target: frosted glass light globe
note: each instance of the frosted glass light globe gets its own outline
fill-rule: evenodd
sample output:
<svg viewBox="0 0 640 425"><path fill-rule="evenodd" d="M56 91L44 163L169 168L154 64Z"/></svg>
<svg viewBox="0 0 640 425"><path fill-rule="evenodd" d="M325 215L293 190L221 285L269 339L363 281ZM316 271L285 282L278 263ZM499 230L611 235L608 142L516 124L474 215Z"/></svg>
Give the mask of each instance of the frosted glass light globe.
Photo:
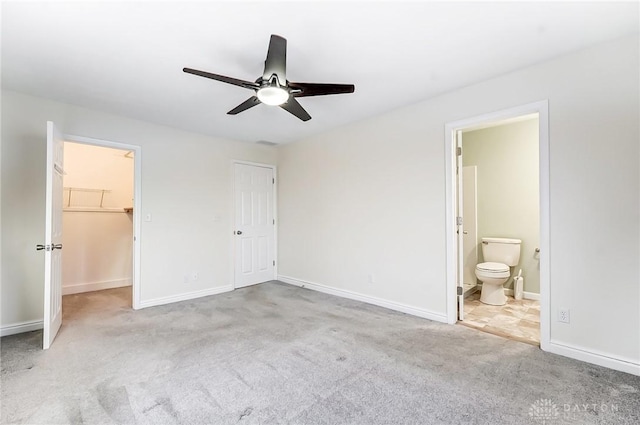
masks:
<svg viewBox="0 0 640 425"><path fill-rule="evenodd" d="M286 90L279 87L265 87L257 90L257 96L260 101L265 104L275 106L281 105L287 101L289 97L289 94Z"/></svg>

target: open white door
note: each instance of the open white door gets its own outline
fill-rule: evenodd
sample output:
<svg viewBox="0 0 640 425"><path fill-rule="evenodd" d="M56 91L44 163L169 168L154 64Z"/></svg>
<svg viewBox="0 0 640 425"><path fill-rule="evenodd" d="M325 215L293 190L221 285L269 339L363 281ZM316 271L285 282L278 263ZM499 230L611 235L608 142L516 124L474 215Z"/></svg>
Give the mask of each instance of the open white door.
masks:
<svg viewBox="0 0 640 425"><path fill-rule="evenodd" d="M463 282L466 288L471 288L476 285L475 268L478 262L477 219L477 166L463 166L463 210L463 244L464 274Z"/></svg>
<svg viewBox="0 0 640 425"><path fill-rule="evenodd" d="M456 159L456 178L457 200L456 204L457 250L457 274L456 278L458 301L458 320L464 320L464 238L463 213L464 209L463 195L464 197L463 184L462 143L462 131L458 130L455 135Z"/></svg>
<svg viewBox="0 0 640 425"><path fill-rule="evenodd" d="M274 169L269 167L235 163L234 168L235 208L235 278L234 287L238 288L268 281L274 279L275 264L274 199Z"/></svg>
<svg viewBox="0 0 640 425"><path fill-rule="evenodd" d="M49 349L62 323L62 246L63 178L64 144L60 133L56 128L53 122L48 121L47 126L46 190L46 208L45 245L39 245L36 249L45 251L44 300L44 322L43 349Z"/></svg>

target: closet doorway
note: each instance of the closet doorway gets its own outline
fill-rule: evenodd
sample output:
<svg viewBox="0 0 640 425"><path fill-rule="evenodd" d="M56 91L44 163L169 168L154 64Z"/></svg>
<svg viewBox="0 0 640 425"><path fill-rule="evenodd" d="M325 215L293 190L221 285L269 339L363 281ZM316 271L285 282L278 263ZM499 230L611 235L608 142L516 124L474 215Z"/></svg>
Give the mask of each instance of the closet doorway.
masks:
<svg viewBox="0 0 640 425"><path fill-rule="evenodd" d="M135 150L66 140L64 144L63 208L62 221L64 254L62 258L62 291L68 311L64 312L65 316L76 314L80 311L90 314L90 309L99 308L100 303L116 303L122 307L129 308L135 307L133 286L135 273L135 222L134 218L136 155ZM84 306L85 293L91 293L91 300L97 301L90 306Z"/></svg>
<svg viewBox="0 0 640 425"><path fill-rule="evenodd" d="M68 314L63 314L63 292L74 298L80 294L89 297L97 291L115 287L130 289L123 300L127 308L138 309L140 304L140 241L141 147L62 133L52 121L47 121L46 154L45 221L44 243L36 245L36 250L45 252L45 266L43 276L44 307L43 324L43 349L49 349ZM131 247L125 261L124 274L105 274L112 279L91 281L96 272L91 260L109 251L101 237L105 234L95 233L103 223L96 222L97 218L88 218L74 221L65 232L63 226L65 211L74 214L86 214L111 213L130 214L130 230L123 238L128 238ZM96 160L81 149L75 149L75 144L112 149L109 154L124 157L134 163L126 168L132 170L125 173L133 187L119 197L107 196L114 191L104 184L114 184L108 179L100 178L101 175L111 175L121 171L111 171L108 165L109 161ZM66 243L70 252L66 262L67 274L65 283L63 277L64 262L62 252ZM65 144L78 154L76 158L69 158L65 164ZM74 273L82 278L79 282L68 276ZM80 243L73 237L84 238ZM65 172L65 165L69 167Z"/></svg>

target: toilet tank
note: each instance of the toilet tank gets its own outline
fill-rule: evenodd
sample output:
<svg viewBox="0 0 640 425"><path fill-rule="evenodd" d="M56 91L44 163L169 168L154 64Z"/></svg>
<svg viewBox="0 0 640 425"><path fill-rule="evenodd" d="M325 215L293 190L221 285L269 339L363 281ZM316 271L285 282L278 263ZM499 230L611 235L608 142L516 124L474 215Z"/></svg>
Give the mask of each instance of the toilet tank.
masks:
<svg viewBox="0 0 640 425"><path fill-rule="evenodd" d="M521 240L516 239L485 237L486 238L482 238L482 249L483 257L485 262L494 262L506 264L511 267L517 265L519 261L520 253Z"/></svg>

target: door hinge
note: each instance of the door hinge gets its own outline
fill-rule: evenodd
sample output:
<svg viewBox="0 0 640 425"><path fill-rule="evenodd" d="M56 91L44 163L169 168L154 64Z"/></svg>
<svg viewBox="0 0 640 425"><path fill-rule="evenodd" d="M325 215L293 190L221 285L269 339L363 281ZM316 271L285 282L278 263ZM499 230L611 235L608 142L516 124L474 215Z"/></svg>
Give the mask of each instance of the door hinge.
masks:
<svg viewBox="0 0 640 425"><path fill-rule="evenodd" d="M456 154L457 156L461 156L462 154L462 147L456 147Z"/></svg>
<svg viewBox="0 0 640 425"><path fill-rule="evenodd" d="M463 294L463 287L459 286L457 288L457 294L458 296L462 296Z"/></svg>
<svg viewBox="0 0 640 425"><path fill-rule="evenodd" d="M275 260L273 260L273 266L275 266Z"/></svg>
<svg viewBox="0 0 640 425"><path fill-rule="evenodd" d="M272 184L275 184L275 178L272 178Z"/></svg>
<svg viewBox="0 0 640 425"><path fill-rule="evenodd" d="M271 220L273 221L273 225L275 225L275 219Z"/></svg>
<svg viewBox="0 0 640 425"><path fill-rule="evenodd" d="M463 224L463 217L461 216L457 216L456 219L456 225L460 226L461 225Z"/></svg>

